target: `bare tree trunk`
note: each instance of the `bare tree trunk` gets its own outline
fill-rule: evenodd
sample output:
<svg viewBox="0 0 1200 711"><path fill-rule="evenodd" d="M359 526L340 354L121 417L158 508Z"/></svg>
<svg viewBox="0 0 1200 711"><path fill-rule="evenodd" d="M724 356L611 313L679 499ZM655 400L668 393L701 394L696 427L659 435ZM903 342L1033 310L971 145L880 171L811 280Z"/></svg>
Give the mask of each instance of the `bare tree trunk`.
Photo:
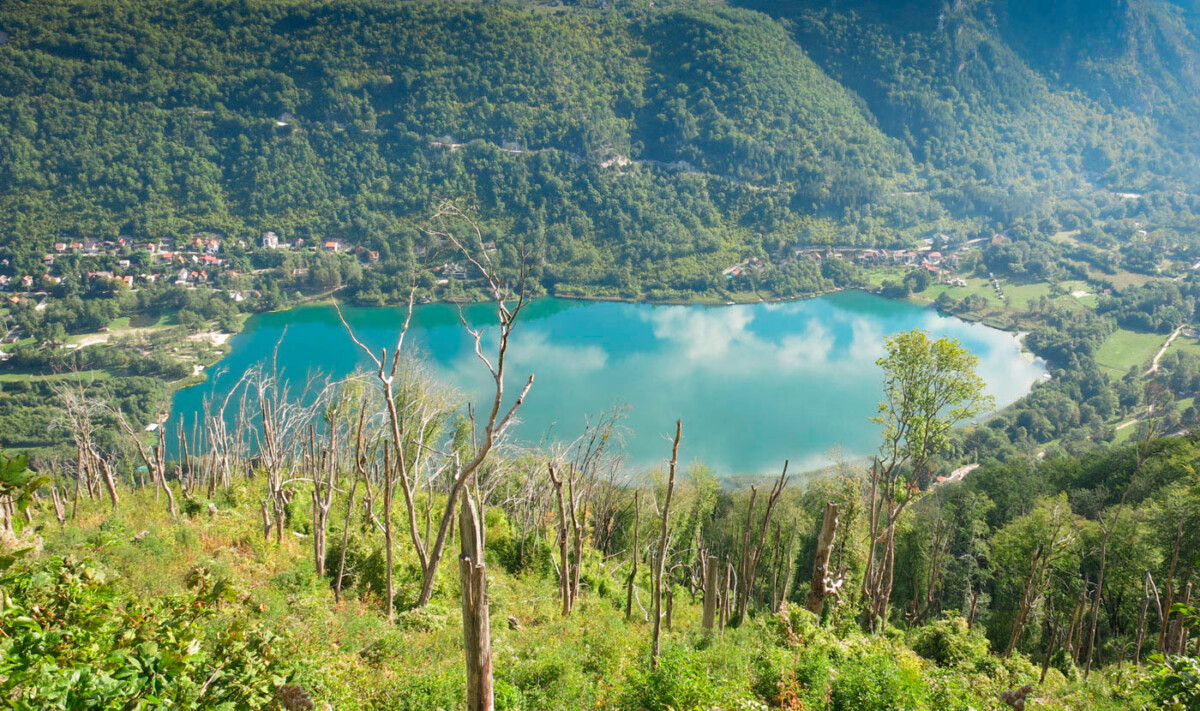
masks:
<svg viewBox="0 0 1200 711"><path fill-rule="evenodd" d="M787 556L784 576L779 603L775 611L777 612L782 610L788 599L790 589L793 581L795 560L794 545L798 526L793 525L790 532L786 552Z"/></svg>
<svg viewBox="0 0 1200 711"><path fill-rule="evenodd" d="M1040 595L1038 587L1040 572L1049 556L1043 547L1039 546L1030 565L1030 569L1025 579L1022 589L1022 595L1019 605L1018 614L1010 633L1010 638L1002 656L1007 657L1011 655L1022 635L1029 616L1036 601Z"/></svg>
<svg viewBox="0 0 1200 711"><path fill-rule="evenodd" d="M1061 628L1061 620L1056 614L1054 623L1049 636L1049 642L1046 649L1040 672L1039 683L1044 683L1053 656L1057 649L1059 632Z"/></svg>
<svg viewBox="0 0 1200 711"><path fill-rule="evenodd" d="M97 455L95 458L98 463L102 473L105 486L107 490L113 509L117 508L119 504L119 499L115 480L110 466L106 460Z"/></svg>
<svg viewBox="0 0 1200 711"><path fill-rule="evenodd" d="M60 527L65 525L66 517L65 502L58 486L54 484L51 489L52 500L56 519L60 525Z"/></svg>
<svg viewBox="0 0 1200 711"><path fill-rule="evenodd" d="M464 647L467 675L467 711L490 711L494 708L492 656L490 641L489 611L484 553L485 547L483 526L469 488L464 493L461 509L461 553L459 562L462 597Z"/></svg>
<svg viewBox="0 0 1200 711"><path fill-rule="evenodd" d="M662 618L663 593L662 589L664 569L667 554L669 538L669 520L670 506L673 494L681 431L681 421L677 420L671 459L669 463L669 472L664 504L662 509L660 535L654 573L654 607L653 632L651 654L651 667L656 669L658 664Z"/></svg>
<svg viewBox="0 0 1200 711"><path fill-rule="evenodd" d="M1172 629L1168 646L1168 654L1186 654L1187 628L1183 623L1183 614L1177 614L1174 618L1172 625ZM1184 593L1181 599L1182 604L1186 606L1190 605L1193 588L1193 582L1188 582L1184 589Z"/></svg>
<svg viewBox="0 0 1200 711"><path fill-rule="evenodd" d="M712 630L715 622L719 595L718 584L719 575L718 560L714 555L707 555L705 559L704 570L703 612L702 627L706 630Z"/></svg>
<svg viewBox="0 0 1200 711"><path fill-rule="evenodd" d="M819 533L813 571L806 608L820 618L823 612L829 577L829 563L839 523L838 516L839 509L836 503L828 502L824 511L821 529Z"/></svg>
<svg viewBox="0 0 1200 711"><path fill-rule="evenodd" d="M725 571L723 591L720 598L720 606L719 629L723 632L729 619L732 608L730 599L730 595L734 581L734 567L732 562L727 562Z"/></svg>
<svg viewBox="0 0 1200 711"><path fill-rule="evenodd" d="M1134 652L1134 665L1139 667L1141 659L1141 651L1145 638L1147 617L1151 595L1149 580L1149 571L1147 571L1147 577L1144 587L1144 598L1142 607L1140 613Z"/></svg>
<svg viewBox="0 0 1200 711"><path fill-rule="evenodd" d="M627 591L625 613L626 621L631 618L634 590L640 555L639 537L640 519L640 491L634 491L634 521L633 544L631 551L631 571L627 580Z"/></svg>
<svg viewBox="0 0 1200 711"><path fill-rule="evenodd" d="M769 495L761 527L756 540L748 549L743 551L744 567L739 572L738 597L735 618L735 627L742 623L748 610L748 606L762 551L765 547L769 527L773 513L787 483L788 462L785 461L781 475L774 485ZM745 541L749 541L749 529L754 499L754 495L752 490L751 503L747 516L747 527Z"/></svg>
<svg viewBox="0 0 1200 711"><path fill-rule="evenodd" d="M346 558L350 528L358 479L357 475L352 482L347 501L346 515L344 521L342 541L339 556L338 570L334 588L335 602L340 602L340 596L344 579Z"/></svg>
<svg viewBox="0 0 1200 711"><path fill-rule="evenodd" d="M561 606L561 613L564 617L569 615L573 606L572 585L572 565L569 549L570 544L568 530L569 525L563 487L563 481L557 474L554 462L549 462L548 467L549 476L555 489L558 509L558 538L560 562L559 587Z"/></svg>
<svg viewBox="0 0 1200 711"><path fill-rule="evenodd" d="M386 570L386 599L385 597L387 621L390 625L395 622L394 594L394 549L392 525L392 515L393 489L391 459L389 453L385 450L383 473L384 473L383 491L384 503L384 527Z"/></svg>
<svg viewBox="0 0 1200 711"><path fill-rule="evenodd" d="M1173 544L1171 561L1169 566L1165 589L1165 603L1163 607L1165 618L1162 622L1157 647L1158 653L1166 653L1167 633L1172 613L1171 609L1174 602L1174 581L1178 563L1183 535L1186 516L1182 514L1178 520L1177 533Z"/></svg>
<svg viewBox="0 0 1200 711"><path fill-rule="evenodd" d="M268 508L267 497L262 497L260 500L260 510L263 530L264 540L269 540L272 528L272 520Z"/></svg>

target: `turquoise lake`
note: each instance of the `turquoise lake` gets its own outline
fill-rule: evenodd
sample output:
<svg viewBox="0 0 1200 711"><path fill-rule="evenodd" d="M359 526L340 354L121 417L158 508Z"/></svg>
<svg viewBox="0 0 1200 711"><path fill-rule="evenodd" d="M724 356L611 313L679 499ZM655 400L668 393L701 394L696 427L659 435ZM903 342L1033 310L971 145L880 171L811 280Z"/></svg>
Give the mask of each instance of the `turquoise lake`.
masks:
<svg viewBox="0 0 1200 711"><path fill-rule="evenodd" d="M980 358L979 370L1000 408L1016 400L1044 375L1044 367L1022 351L1012 334L936 314L934 310L850 290L810 300L731 306L674 306L539 299L523 310L510 351L508 389L514 395L530 373L537 376L514 433L522 442L568 441L583 431L586 421L617 405L625 408L625 457L632 470L654 466L667 459L675 419L683 419L682 461L704 461L720 476L777 471L786 458L795 472L827 464L833 451L851 459L876 451L879 429L870 421L881 398L882 373L875 364L887 335L914 328L955 337ZM278 342L278 366L296 384L315 370L341 377L369 363L347 336L332 307L314 306L254 316L232 341L230 354L210 370L207 382L176 393L169 422L177 423L182 413L190 423L207 395L226 392L247 368L269 360ZM479 361L452 305L433 304L417 307L407 343L428 361L436 377L477 401L490 390L490 376ZM402 308L343 309L359 338L376 349L393 344L404 315ZM472 324L491 323L494 309L481 304L465 309Z"/></svg>

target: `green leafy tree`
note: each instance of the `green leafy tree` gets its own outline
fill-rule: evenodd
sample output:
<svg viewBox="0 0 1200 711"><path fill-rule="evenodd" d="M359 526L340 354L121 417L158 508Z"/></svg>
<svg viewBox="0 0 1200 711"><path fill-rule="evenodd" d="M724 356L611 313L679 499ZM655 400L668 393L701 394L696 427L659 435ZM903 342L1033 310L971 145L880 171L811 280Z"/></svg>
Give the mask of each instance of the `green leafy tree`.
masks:
<svg viewBox="0 0 1200 711"><path fill-rule="evenodd" d="M893 585L897 525L908 507L930 483L937 457L950 447L952 428L991 406L992 398L984 393L984 383L975 371L979 360L955 339L945 338L934 340L923 330L917 329L890 337L885 344L886 355L876 362L884 371L884 400L874 421L883 426L883 443L871 473L869 523L870 539L866 573L862 590L866 607L866 620L871 627L878 628L885 623Z"/></svg>

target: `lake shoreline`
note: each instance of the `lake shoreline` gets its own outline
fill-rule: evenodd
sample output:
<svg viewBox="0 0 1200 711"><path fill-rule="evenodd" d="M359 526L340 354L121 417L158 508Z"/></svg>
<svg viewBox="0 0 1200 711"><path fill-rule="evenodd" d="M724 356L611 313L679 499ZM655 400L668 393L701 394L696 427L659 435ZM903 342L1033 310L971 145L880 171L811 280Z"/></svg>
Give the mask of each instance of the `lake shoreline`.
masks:
<svg viewBox="0 0 1200 711"><path fill-rule="evenodd" d="M866 451L868 420L879 400L871 376L885 336L917 327L959 339L981 357L995 377L988 377L1003 405L1015 400L1041 373L1028 366L1011 334L946 315L911 300L888 299L867 290L841 289L838 293L787 300L791 305L758 302L741 309L722 309L703 304L688 305L549 297L534 299L521 319L528 322L528 342L513 352L524 373L534 371L547 386L545 401L526 414L531 432L564 431L580 417L621 405L630 406L630 462L655 461L658 453L645 445L659 423L687 413L698 455L729 473L761 472L759 456L771 456L770 447L805 471L828 467L827 449L839 443L846 455L857 457ZM276 351L295 377L316 367L337 376L363 365L327 299L262 314L232 342L232 353L209 373L206 386L178 390L168 411L172 419L199 412L201 399ZM478 389L466 366L456 305L439 301L416 311L413 328L420 353L427 353L435 376L475 398ZM386 343L404 318L404 306L345 308L345 316L360 339L371 344ZM492 321L488 302L476 302L462 311L474 326ZM762 435L762 450L752 456L729 443ZM847 404L845 417L824 418L820 415ZM661 393L662 405L647 400L649 393Z"/></svg>

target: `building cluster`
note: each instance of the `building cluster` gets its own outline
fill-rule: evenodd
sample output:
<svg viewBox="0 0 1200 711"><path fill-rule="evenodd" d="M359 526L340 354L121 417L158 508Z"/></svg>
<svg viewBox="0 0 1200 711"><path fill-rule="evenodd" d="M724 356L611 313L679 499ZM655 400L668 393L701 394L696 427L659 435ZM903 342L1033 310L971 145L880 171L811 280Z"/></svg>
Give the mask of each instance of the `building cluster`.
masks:
<svg viewBox="0 0 1200 711"><path fill-rule="evenodd" d="M287 243L274 231L265 231L256 244L243 239L233 240L214 233L195 234L188 238L144 240L124 236L111 240L80 239L57 241L42 258L40 273L14 274L0 273L0 291L9 292L6 302L14 305L30 298L47 297L46 290L62 282L61 272L56 264L69 256L89 283L104 280L121 282L130 289L141 283L165 282L190 288L210 286L219 275L237 276L226 249L233 246L240 252L257 249L309 250L353 254L365 263L372 264L380 260L379 252L333 240L309 246L302 237ZM237 301L244 300L246 292L230 291L230 297ZM10 259L1 259L0 272L10 270ZM96 260L97 269L86 268L88 258Z"/></svg>

